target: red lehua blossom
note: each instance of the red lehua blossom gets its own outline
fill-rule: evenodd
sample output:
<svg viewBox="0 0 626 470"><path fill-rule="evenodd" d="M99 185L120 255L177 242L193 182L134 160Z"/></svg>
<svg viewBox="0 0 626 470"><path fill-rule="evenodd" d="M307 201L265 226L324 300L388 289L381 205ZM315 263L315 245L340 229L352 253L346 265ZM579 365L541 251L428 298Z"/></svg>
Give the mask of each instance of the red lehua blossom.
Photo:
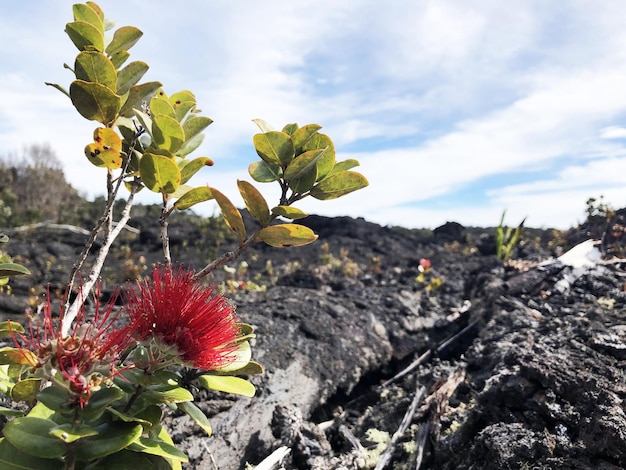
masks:
<svg viewBox="0 0 626 470"><path fill-rule="evenodd" d="M50 296L41 308L42 318L37 321L31 317L28 333L14 333L13 339L26 361L41 372L43 376L57 383L63 383L68 390L75 394L75 401L82 407L87 403L93 388L99 386L103 379L112 377L115 373L115 363L121 352L131 343L120 335L112 334L118 313L114 313L114 302L110 302L101 315L98 297L96 295L95 315L91 322L86 321L84 304L80 309L69 334L63 338L59 322L53 320Z"/></svg>
<svg viewBox="0 0 626 470"><path fill-rule="evenodd" d="M214 370L227 365L236 359L233 353L237 348L234 342L239 334L234 313L235 307L223 296L214 292L213 288L201 285L199 281L193 278L193 272L181 268L174 270L170 267L154 267L152 280L145 280L137 283L137 288L129 292L126 296L124 304L131 320L126 329L128 334L140 342L153 339L162 351L176 354L183 364L205 370Z"/></svg>

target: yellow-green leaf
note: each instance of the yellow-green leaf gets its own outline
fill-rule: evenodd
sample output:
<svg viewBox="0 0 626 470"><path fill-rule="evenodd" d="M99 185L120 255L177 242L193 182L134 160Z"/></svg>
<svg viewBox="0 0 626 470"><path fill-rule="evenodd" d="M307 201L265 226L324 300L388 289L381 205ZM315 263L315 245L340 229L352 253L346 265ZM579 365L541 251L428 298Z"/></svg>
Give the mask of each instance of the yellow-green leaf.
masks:
<svg viewBox="0 0 626 470"><path fill-rule="evenodd" d="M37 378L30 378L22 380L16 383L11 390L11 398L16 401L23 401L28 403L32 403L35 401L41 385L41 379Z"/></svg>
<svg viewBox="0 0 626 470"><path fill-rule="evenodd" d="M165 156L145 152L139 163L139 169L141 178L144 185L153 192L160 192L168 194L174 193L180 184L181 178L180 172L177 165L172 159Z"/></svg>
<svg viewBox="0 0 626 470"><path fill-rule="evenodd" d="M242 244L246 234L244 222L240 212L229 199L215 188L210 188L213 195L220 208L226 224L231 230L237 234Z"/></svg>
<svg viewBox="0 0 626 470"><path fill-rule="evenodd" d="M76 21L82 21L87 23L95 27L100 33L100 34L104 34L104 25L102 19L98 13L92 8L87 4L73 4L72 9L75 22Z"/></svg>
<svg viewBox="0 0 626 470"><path fill-rule="evenodd" d="M194 116L185 121L183 125L183 129L185 134L185 141L189 140L199 134L205 129L213 122L210 118L203 116Z"/></svg>
<svg viewBox="0 0 626 470"><path fill-rule="evenodd" d="M160 82L148 82L138 85L132 86L129 91L125 102L120 111L120 115L129 118L133 117L134 115L133 109L141 106L142 102L149 100L162 85ZM146 130L150 131L151 127Z"/></svg>
<svg viewBox="0 0 626 470"><path fill-rule="evenodd" d="M281 166L269 164L262 160L253 163L249 165L248 171L250 175L255 181L264 183L267 182L273 182L279 180L283 172Z"/></svg>
<svg viewBox="0 0 626 470"><path fill-rule="evenodd" d="M238 180L237 183L239 191L243 198L246 206L251 216L261 224L261 226L265 226L269 224L270 220L270 214L268 205L265 199L262 195L253 185L246 181L242 180Z"/></svg>
<svg viewBox="0 0 626 470"><path fill-rule="evenodd" d="M0 338L5 337L12 336L10 335L24 333L24 327L20 323L12 321L6 321L0 323Z"/></svg>
<svg viewBox="0 0 626 470"><path fill-rule="evenodd" d="M99 433L97 435L88 437L81 440L80 445L76 447L76 457L80 460L93 460L119 451L126 448L140 437L142 433L142 425L117 421L104 424L98 429Z"/></svg>
<svg viewBox="0 0 626 470"><path fill-rule="evenodd" d="M17 275L30 275L31 273L27 268L21 265L12 262L10 263L0 263L0 277L12 276Z"/></svg>
<svg viewBox="0 0 626 470"><path fill-rule="evenodd" d="M285 170L284 177L287 182L288 182L297 178L301 178L308 174L313 173L317 175L316 165L326 151L326 149L316 149L303 153L293 160Z"/></svg>
<svg viewBox="0 0 626 470"><path fill-rule="evenodd" d="M93 427L86 425L82 425L62 424L51 429L49 434L66 443L71 443L86 437L98 435L98 431Z"/></svg>
<svg viewBox="0 0 626 470"><path fill-rule="evenodd" d="M91 163L99 167L105 167L111 169L116 169L120 168L123 162L122 151L122 141L119 135L113 129L104 127L106 128L97 128L94 132L94 143L90 144L85 147L85 154Z"/></svg>
<svg viewBox="0 0 626 470"><path fill-rule="evenodd" d="M171 117L175 119L176 115L175 111L173 107L170 103L166 96L161 96L158 94L151 98L150 103L150 113L152 117L162 114Z"/></svg>
<svg viewBox="0 0 626 470"><path fill-rule="evenodd" d="M202 410L196 406L193 402L184 402L177 404L177 407L184 412L198 424L205 432L210 437L212 433L212 428L210 422Z"/></svg>
<svg viewBox="0 0 626 470"><path fill-rule="evenodd" d="M251 347L248 341L243 341L238 345L238 349L228 356L235 359L226 365L216 370L222 373L235 371L240 369L245 366L250 362L252 355Z"/></svg>
<svg viewBox="0 0 626 470"><path fill-rule="evenodd" d="M90 49L94 49L101 52L104 50L104 34L99 31L98 28L84 21L76 21L67 24L65 30L71 40L77 48L81 51Z"/></svg>
<svg viewBox="0 0 626 470"><path fill-rule="evenodd" d="M257 154L267 163L271 165L277 165L284 168L291 163L295 155L294 146L291 137L287 134L277 131L273 131L254 135L253 141Z"/></svg>
<svg viewBox="0 0 626 470"><path fill-rule="evenodd" d="M9 346L0 348L0 364L19 364L33 366L37 365L38 362L37 357L34 353L29 350L21 348L7 347Z"/></svg>
<svg viewBox="0 0 626 470"><path fill-rule="evenodd" d="M288 206L277 206L272 209L272 213L276 215L295 220L304 218L308 216L308 214L301 210L294 207Z"/></svg>
<svg viewBox="0 0 626 470"><path fill-rule="evenodd" d="M255 387L248 381L239 377L227 376L203 375L198 378L199 383L204 387L208 389L250 397L255 396Z"/></svg>
<svg viewBox="0 0 626 470"><path fill-rule="evenodd" d="M280 224L264 228L259 231L256 238L266 243L266 244L277 247L303 246L314 242L318 237L310 228L296 224Z"/></svg>
<svg viewBox="0 0 626 470"><path fill-rule="evenodd" d="M214 163L212 159L208 157L198 157L186 163L181 169L181 184L187 183L186 182L201 169L206 166L213 166ZM182 160L185 162L187 160Z"/></svg>
<svg viewBox="0 0 626 470"><path fill-rule="evenodd" d="M355 159L348 159L343 161L335 163L335 164L330 174L337 173L349 170L360 165L359 161Z"/></svg>
<svg viewBox="0 0 626 470"><path fill-rule="evenodd" d="M170 96L169 100L173 107L175 108L179 105L184 102L191 102L196 103L196 97L191 91L187 90L182 90L175 93Z"/></svg>
<svg viewBox="0 0 626 470"><path fill-rule="evenodd" d="M266 132L275 131L275 129L273 126L262 119L253 119L252 122L253 122L258 126L261 131L265 133Z"/></svg>
<svg viewBox="0 0 626 470"><path fill-rule="evenodd" d="M141 436L127 448L136 452L148 453L146 454L157 455L169 459L174 459L183 462L187 462L188 460L187 456L173 445L164 442L159 440Z"/></svg>
<svg viewBox="0 0 626 470"><path fill-rule="evenodd" d="M117 73L117 84L116 93L119 95L123 95L129 91L143 76L147 71L149 67L145 62L139 61L133 61L127 65Z"/></svg>
<svg viewBox="0 0 626 470"><path fill-rule="evenodd" d="M316 124L309 124L297 129L292 135L292 139L297 153L323 126Z"/></svg>
<svg viewBox="0 0 626 470"><path fill-rule="evenodd" d="M71 83L69 93L73 104L79 113L88 120L95 120L107 126L113 122L117 116L121 108L121 97L114 93L110 88L98 83L89 82L82 80L76 80Z"/></svg>
<svg viewBox="0 0 626 470"><path fill-rule="evenodd" d="M337 198L368 186L368 181L364 176L359 173L350 171L342 171L344 172L334 173L321 181L311 189L310 194L313 197L320 200L328 200Z"/></svg>
<svg viewBox="0 0 626 470"><path fill-rule="evenodd" d="M199 203L209 200L213 199L213 195L210 188L206 186L194 188L189 191L182 196L174 203L174 207L179 210L185 210Z"/></svg>
<svg viewBox="0 0 626 470"><path fill-rule="evenodd" d="M182 126L177 122L175 118L167 115L152 115L152 132L153 144L160 148L165 149L175 154L182 146L185 139L185 135Z"/></svg>
<svg viewBox="0 0 626 470"><path fill-rule="evenodd" d="M127 51L140 39L143 34L141 30L133 26L123 26L116 30L112 40L106 48L106 53L111 56L121 51Z"/></svg>
<svg viewBox="0 0 626 470"><path fill-rule="evenodd" d="M334 143L327 134L315 133L302 147L302 151L305 152L312 150L322 149L326 149L324 154L317 163L317 170L318 172L317 181L320 181L326 177L332 170L335 164L336 159Z"/></svg>
<svg viewBox="0 0 626 470"><path fill-rule="evenodd" d="M213 371L211 372L217 375L229 375L233 376L237 375L256 375L264 373L264 369L262 365L257 362L253 361L249 361L246 365L239 369L234 370L226 372L222 372L221 370L217 371Z"/></svg>
<svg viewBox="0 0 626 470"><path fill-rule="evenodd" d="M117 82L117 73L115 68L111 61L102 53L97 51L83 51L76 56L74 71L77 79L92 82L99 83L110 89L111 91L116 90Z"/></svg>

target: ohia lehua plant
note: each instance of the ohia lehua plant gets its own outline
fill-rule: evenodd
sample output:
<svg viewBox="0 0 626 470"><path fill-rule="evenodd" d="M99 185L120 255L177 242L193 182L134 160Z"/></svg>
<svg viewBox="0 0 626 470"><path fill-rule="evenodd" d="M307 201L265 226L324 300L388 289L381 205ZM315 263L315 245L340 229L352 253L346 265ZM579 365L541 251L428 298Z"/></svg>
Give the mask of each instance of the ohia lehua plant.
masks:
<svg viewBox="0 0 626 470"><path fill-rule="evenodd" d="M47 83L67 95L80 115L97 124L85 144L85 157L90 163L106 171L107 205L69 277L66 297L56 316L49 298L42 303L27 328L14 321L0 323L0 336L13 345L0 348L0 392L23 406L0 408L8 419L0 439L0 468L45 469L181 468L188 457L176 447L161 420L170 408L184 412L209 435L212 427L191 393L199 387L253 398L256 388L245 377L263 372L263 367L252 359L250 340L255 336L252 326L238 320L233 303L201 280L211 271L242 254L252 243L261 242L277 247L301 246L315 241L318 235L295 221L308 215L292 205L307 196L322 200L334 199L367 186L367 178L352 169L358 165L358 160L337 161L333 141L315 125L288 124L278 131L262 120L254 121L261 131L252 138L259 160L248 166L251 179L256 183L271 183L280 185L279 203L271 207L252 181L237 181L237 188L250 215L258 225L248 233L240 211L219 189L208 185L192 186L189 181L203 168L214 165L208 156L191 156L200 146L211 119L202 115L192 91L184 90L168 95L160 82L140 82L149 67L144 61L129 61L131 49L143 34L134 25L115 28L95 2L72 5L73 19L64 30L79 51L72 65L64 65L75 75L68 88ZM110 247L130 217L134 194L145 189L162 195L160 222L164 261L153 268L151 276L121 290L122 307L99 301L97 280ZM238 237L239 248L220 256L200 270L194 270L172 263L169 247L168 226L172 214L210 200L216 201L227 225ZM26 268L9 261L0 265L0 278L29 272ZM114 224L112 206L124 187L128 193L120 219ZM103 237L87 276L80 274L99 234ZM92 293L93 306L84 303Z"/></svg>

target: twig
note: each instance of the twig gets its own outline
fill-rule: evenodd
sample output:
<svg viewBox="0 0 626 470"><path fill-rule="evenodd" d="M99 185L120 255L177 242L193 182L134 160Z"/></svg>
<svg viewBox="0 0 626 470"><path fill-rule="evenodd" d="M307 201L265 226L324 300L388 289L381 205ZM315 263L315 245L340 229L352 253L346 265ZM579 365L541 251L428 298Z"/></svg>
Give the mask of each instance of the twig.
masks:
<svg viewBox="0 0 626 470"><path fill-rule="evenodd" d="M427 439L430 434L431 422L427 421L420 426L417 433L416 438L417 447L416 456L416 463L415 470L419 470L421 466L423 458L425 446L427 441Z"/></svg>
<svg viewBox="0 0 626 470"><path fill-rule="evenodd" d="M276 469L281 462L291 451L291 449L285 446L281 446L273 452L260 463L254 467L254 470L272 470Z"/></svg>
<svg viewBox="0 0 626 470"><path fill-rule="evenodd" d="M216 463L212 453L208 445L204 439L201 440L201 441L207 452L211 461L211 463L213 467L215 470L219 470L219 468Z"/></svg>
<svg viewBox="0 0 626 470"><path fill-rule="evenodd" d="M425 387L419 385L418 381L418 388L416 388L415 394L411 403L405 414L399 427L392 437L387 448L381 456L374 470L380 470L384 469L391 459L397 442L403 435L410 424L421 400L425 392Z"/></svg>
<svg viewBox="0 0 626 470"><path fill-rule="evenodd" d="M259 232L256 232L246 240L235 250L226 253L221 256L217 259L207 265L193 276L193 279L199 279L207 275L219 267L223 265L228 262L238 258L256 239L256 234Z"/></svg>

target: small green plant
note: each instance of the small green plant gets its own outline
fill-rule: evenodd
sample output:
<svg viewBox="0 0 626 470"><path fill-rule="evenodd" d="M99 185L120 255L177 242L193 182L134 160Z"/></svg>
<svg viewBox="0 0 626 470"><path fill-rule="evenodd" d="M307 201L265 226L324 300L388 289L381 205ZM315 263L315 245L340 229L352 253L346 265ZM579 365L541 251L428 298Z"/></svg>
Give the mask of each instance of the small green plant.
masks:
<svg viewBox="0 0 626 470"><path fill-rule="evenodd" d="M496 230L496 235L495 239L496 243L496 253L498 258L505 261L511 258L515 249L518 245L520 241L523 227L526 218L523 219L517 227L513 228L504 225L506 210L502 214L500 222Z"/></svg>
<svg viewBox="0 0 626 470"><path fill-rule="evenodd" d="M432 270L431 261L425 258L420 259L418 269L419 273L416 277L415 280L417 283L425 285L426 291L429 292L440 288L443 282L441 277L435 275Z"/></svg>

